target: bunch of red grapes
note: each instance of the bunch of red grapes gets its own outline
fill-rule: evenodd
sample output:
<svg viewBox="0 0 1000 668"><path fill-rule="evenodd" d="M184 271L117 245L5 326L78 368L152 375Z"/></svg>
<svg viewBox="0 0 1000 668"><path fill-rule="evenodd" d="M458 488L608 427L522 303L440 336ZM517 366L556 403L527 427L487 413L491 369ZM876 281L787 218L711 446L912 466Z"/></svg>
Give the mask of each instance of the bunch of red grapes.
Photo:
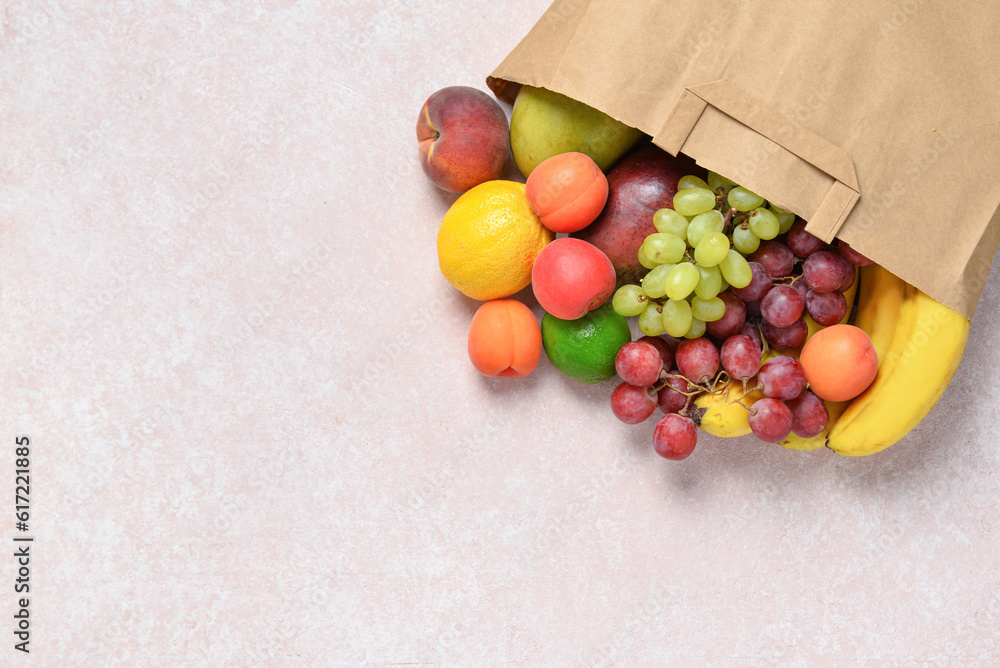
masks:
<svg viewBox="0 0 1000 668"><path fill-rule="evenodd" d="M697 425L690 411L694 397L704 392L719 392L732 378L743 381L744 395L759 389L764 396L749 406L741 403L749 412L749 426L757 438L777 444L793 433L807 439L824 431L830 416L823 401L808 389L803 367L793 355L779 355L761 363L765 351L791 352L802 348L808 336L807 314L820 326L831 326L842 320L850 308L844 294L857 280L857 268L872 263L841 240L835 248L805 230L805 222L797 221L785 235L761 243L758 249L747 258L753 274L750 284L742 288L730 287L718 296L727 304L722 319L707 323L705 336L680 340L667 336L645 336L624 346L616 357L616 370L623 382L612 392L611 409L620 420L633 425L646 421L658 407L665 415L654 428L653 449L666 459L680 460L690 456L697 442ZM755 375L756 385L748 386Z"/></svg>

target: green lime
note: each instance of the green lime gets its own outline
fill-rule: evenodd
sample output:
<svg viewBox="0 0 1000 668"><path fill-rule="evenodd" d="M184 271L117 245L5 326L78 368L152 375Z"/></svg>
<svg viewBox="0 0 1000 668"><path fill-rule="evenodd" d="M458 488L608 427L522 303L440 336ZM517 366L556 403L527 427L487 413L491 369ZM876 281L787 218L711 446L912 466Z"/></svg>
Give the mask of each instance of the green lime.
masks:
<svg viewBox="0 0 1000 668"><path fill-rule="evenodd" d="M616 374L615 359L620 349L631 340L631 332L626 318L613 312L610 301L576 320L562 320L546 312L540 322L544 349L551 363L569 378L586 383L599 383L611 378Z"/></svg>

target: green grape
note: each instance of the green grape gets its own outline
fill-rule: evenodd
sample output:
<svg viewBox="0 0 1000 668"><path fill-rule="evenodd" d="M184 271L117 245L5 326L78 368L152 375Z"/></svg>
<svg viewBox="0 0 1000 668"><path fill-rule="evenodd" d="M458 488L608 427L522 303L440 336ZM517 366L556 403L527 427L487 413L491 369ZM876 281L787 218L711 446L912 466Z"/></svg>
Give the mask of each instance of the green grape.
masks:
<svg viewBox="0 0 1000 668"><path fill-rule="evenodd" d="M675 300L671 299L666 302L662 309L661 325L664 331L671 336L676 337L683 337L691 328L693 318L690 305L686 300L682 299Z"/></svg>
<svg viewBox="0 0 1000 668"><path fill-rule="evenodd" d="M665 264L657 265L644 276L641 282L641 287L647 296L653 299L658 299L665 296L665 282L668 275L675 265L669 264Z"/></svg>
<svg viewBox="0 0 1000 668"><path fill-rule="evenodd" d="M780 224L776 216L766 208L759 207L751 211L748 220L750 228L756 236L763 240L768 240L773 239L780 233Z"/></svg>
<svg viewBox="0 0 1000 668"><path fill-rule="evenodd" d="M749 225L745 224L738 225L734 228L732 237L733 245L740 253L746 256L751 254L757 250L760 244L761 239L750 229Z"/></svg>
<svg viewBox="0 0 1000 668"><path fill-rule="evenodd" d="M693 175L685 175L678 180L677 189L680 190L693 187L697 187L706 189L710 189L707 183L702 179Z"/></svg>
<svg viewBox="0 0 1000 668"><path fill-rule="evenodd" d="M641 246L641 250L647 259L657 264L676 263L682 259L687 248L685 240L671 233L658 233L647 236Z"/></svg>
<svg viewBox="0 0 1000 668"><path fill-rule="evenodd" d="M731 249L725 259L720 263L719 267L723 277L729 285L738 288L743 288L750 284L752 277L752 271L746 259L735 249Z"/></svg>
<svg viewBox="0 0 1000 668"><path fill-rule="evenodd" d="M723 194L728 195L731 189L737 185L736 183L714 172L709 171L707 181L711 191L716 192L720 187L723 188Z"/></svg>
<svg viewBox="0 0 1000 668"><path fill-rule="evenodd" d="M713 210L694 217L689 226L687 232L687 242L692 248L696 248L699 242L708 234L715 232L720 232L724 229L725 223L724 217L719 211Z"/></svg>
<svg viewBox="0 0 1000 668"><path fill-rule="evenodd" d="M684 334L684 338L693 339L702 337L706 332L706 322L695 317L692 317L692 321L688 332Z"/></svg>
<svg viewBox="0 0 1000 668"><path fill-rule="evenodd" d="M653 217L653 223L658 232L674 234L682 239L686 239L686 235L689 223L688 219L672 209L667 208L663 208L656 211Z"/></svg>
<svg viewBox="0 0 1000 668"><path fill-rule="evenodd" d="M720 277L721 287L718 293L721 293L729 289L730 285L722 274L720 269Z"/></svg>
<svg viewBox="0 0 1000 668"><path fill-rule="evenodd" d="M612 308L618 314L624 317L638 316L644 311L648 303L647 295L640 286L632 284L625 284L618 289L614 294L612 300Z"/></svg>
<svg viewBox="0 0 1000 668"><path fill-rule="evenodd" d="M727 256L730 246L728 237L722 232L712 232L702 238L695 249L694 258L699 265L706 267L713 267L717 265Z"/></svg>
<svg viewBox="0 0 1000 668"><path fill-rule="evenodd" d="M734 207L741 212L747 212L764 205L764 199L758 195L741 186L736 186L729 192L727 200L729 206Z"/></svg>
<svg viewBox="0 0 1000 668"><path fill-rule="evenodd" d="M726 310L725 302L717 296L710 299L703 299L696 296L691 300L691 304L693 317L706 322L713 322L722 318Z"/></svg>
<svg viewBox="0 0 1000 668"><path fill-rule="evenodd" d="M682 300L692 293L700 279L700 273L695 265L689 262L683 262L673 267L670 271L666 278L665 285L665 293L668 298L674 300Z"/></svg>
<svg viewBox="0 0 1000 668"><path fill-rule="evenodd" d="M676 212L685 216L694 216L714 209L716 203L716 199L712 191L704 188L696 187L691 187L677 192L673 198L673 207Z"/></svg>
<svg viewBox="0 0 1000 668"><path fill-rule="evenodd" d="M779 222L779 234L784 234L788 232L794 224L796 217L794 214L775 214Z"/></svg>
<svg viewBox="0 0 1000 668"><path fill-rule="evenodd" d="M796 220L795 214L778 207L773 204L769 204L768 207L771 212L775 215L779 222L779 234L784 234L788 232Z"/></svg>
<svg viewBox="0 0 1000 668"><path fill-rule="evenodd" d="M637 252L637 257L639 264L645 268L650 270L654 268L658 265L652 261L644 254L642 246L641 245Z"/></svg>
<svg viewBox="0 0 1000 668"><path fill-rule="evenodd" d="M697 296L703 299L709 299L719 294L722 290L722 279L721 272L717 266L705 267L698 265L700 277L699 282L694 291Z"/></svg>
<svg viewBox="0 0 1000 668"><path fill-rule="evenodd" d="M663 307L654 302L647 302L647 306L638 317L637 326L641 333L647 336L658 336L664 332L664 326Z"/></svg>

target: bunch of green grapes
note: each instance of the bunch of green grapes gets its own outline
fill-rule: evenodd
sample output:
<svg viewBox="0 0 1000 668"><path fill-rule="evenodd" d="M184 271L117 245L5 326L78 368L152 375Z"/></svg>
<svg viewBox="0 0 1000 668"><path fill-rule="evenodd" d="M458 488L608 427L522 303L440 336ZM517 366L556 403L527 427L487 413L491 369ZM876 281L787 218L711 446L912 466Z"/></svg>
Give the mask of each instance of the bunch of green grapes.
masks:
<svg viewBox="0 0 1000 668"><path fill-rule="evenodd" d="M638 262L649 270L639 285L627 284L620 287L613 296L612 305L616 312L625 317L638 316L638 327L645 336L656 336L665 333L674 337L698 338L706 332L706 323L721 319L725 313L725 303L718 295L729 287L744 288L752 281L752 271L745 257L756 251L762 240L774 238L790 229L795 220L795 215L767 203L758 195L713 172L708 172L708 182L696 176L688 175L681 178L671 208L660 209L654 214L653 223L657 232L646 237L638 252Z"/></svg>

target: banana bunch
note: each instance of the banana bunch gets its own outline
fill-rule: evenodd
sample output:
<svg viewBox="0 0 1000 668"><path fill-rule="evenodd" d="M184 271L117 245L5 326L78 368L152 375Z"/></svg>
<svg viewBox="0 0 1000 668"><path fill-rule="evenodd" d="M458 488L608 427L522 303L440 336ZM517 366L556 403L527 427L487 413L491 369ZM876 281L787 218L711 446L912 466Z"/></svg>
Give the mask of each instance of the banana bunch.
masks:
<svg viewBox="0 0 1000 668"><path fill-rule="evenodd" d="M855 456L874 454L901 440L924 418L946 389L961 359L970 329L970 321L874 263L862 269L855 287L858 308L854 324L868 333L878 356L879 366L874 382L860 395L849 402L825 402L830 418L826 430L811 438L802 438L793 433L780 444L790 449L809 450L827 447L842 455ZM734 437L750 434L747 407L763 395L758 391L743 396L742 383L731 380L723 390L698 396L693 402L692 417L701 428L715 436ZM809 337L822 328L809 322ZM849 304L853 302L855 294L845 294Z"/></svg>
<svg viewBox="0 0 1000 668"><path fill-rule="evenodd" d="M927 414L944 392L960 362L969 335L970 321L875 264L863 269L859 310L855 324L865 330L872 340L879 358L878 372L873 382L862 394L855 398L829 430L826 445L839 454L854 456L874 454L896 443L911 431Z"/></svg>

